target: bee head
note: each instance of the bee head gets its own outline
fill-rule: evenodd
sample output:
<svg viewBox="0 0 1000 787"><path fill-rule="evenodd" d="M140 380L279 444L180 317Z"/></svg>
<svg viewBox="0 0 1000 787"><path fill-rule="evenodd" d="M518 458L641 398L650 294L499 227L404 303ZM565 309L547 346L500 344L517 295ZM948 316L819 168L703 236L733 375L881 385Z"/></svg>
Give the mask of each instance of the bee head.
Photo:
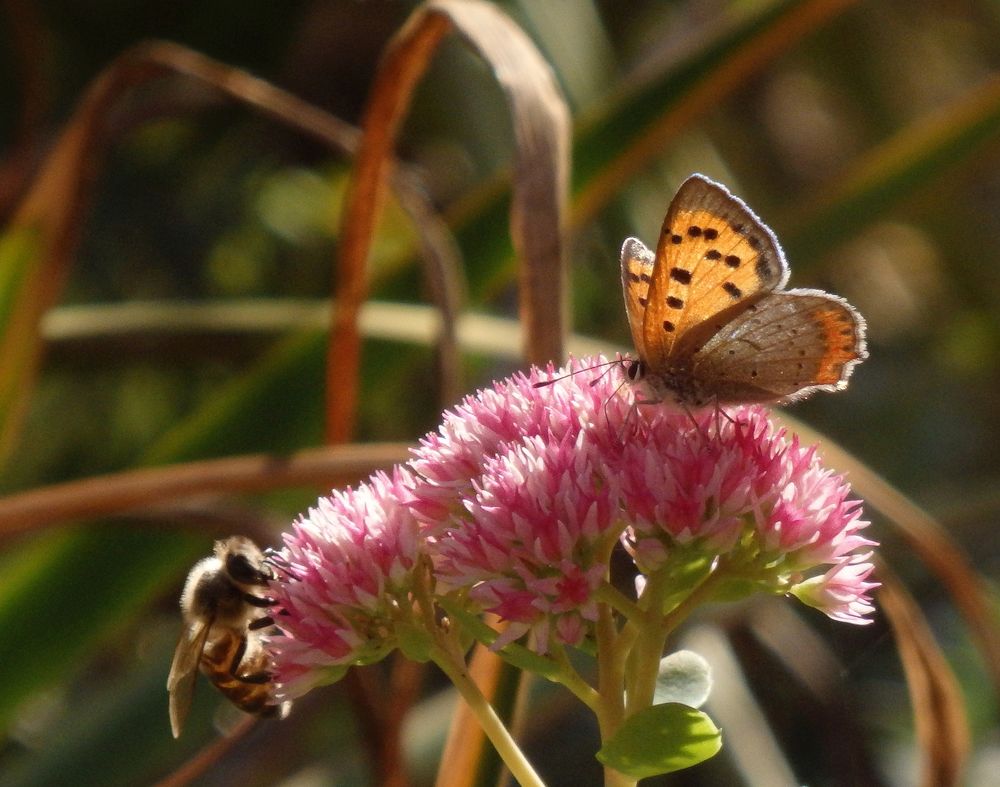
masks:
<svg viewBox="0 0 1000 787"><path fill-rule="evenodd" d="M248 538L241 536L234 536L227 539L216 542L215 553L224 566L227 574L234 582L244 585L265 585L274 577L264 560L264 556L260 549Z"/></svg>

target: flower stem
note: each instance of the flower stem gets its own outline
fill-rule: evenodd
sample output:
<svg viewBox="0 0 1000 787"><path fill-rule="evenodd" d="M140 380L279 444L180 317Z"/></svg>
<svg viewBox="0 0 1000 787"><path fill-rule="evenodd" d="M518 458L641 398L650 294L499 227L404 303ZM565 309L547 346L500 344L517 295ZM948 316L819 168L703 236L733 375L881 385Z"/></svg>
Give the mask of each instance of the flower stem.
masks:
<svg viewBox="0 0 1000 787"><path fill-rule="evenodd" d="M701 580L686 597L663 618L667 635L678 627L695 608L709 599L714 593L723 579L732 579L732 574L727 564L720 560L710 573Z"/></svg>
<svg viewBox="0 0 1000 787"><path fill-rule="evenodd" d="M544 783L528 761L508 730L468 673L463 659L453 657L449 649L434 646L431 657L456 687L517 783L523 787L544 787Z"/></svg>
<svg viewBox="0 0 1000 787"><path fill-rule="evenodd" d="M643 608L643 619L630 621L630 625L637 625L637 637L629 656L625 686L627 695L626 716L652 704L658 673L668 631L661 612L664 597L669 587L669 580L662 571L649 577L640 603Z"/></svg>
<svg viewBox="0 0 1000 787"><path fill-rule="evenodd" d="M612 609L620 614L627 619L641 618L642 612L638 605L626 596L609 582L606 581L596 589L596 596L597 600L608 605Z"/></svg>
<svg viewBox="0 0 1000 787"><path fill-rule="evenodd" d="M598 652L598 689L599 701L595 713L598 723L602 740L609 740L624 719L624 665L628 647L623 647L622 638L618 634L612 612L605 604L601 604L596 628Z"/></svg>
<svg viewBox="0 0 1000 787"><path fill-rule="evenodd" d="M561 668L560 672L550 678L557 681L566 688L592 711L596 713L600 703L600 698L597 691L585 680L573 666L566 654L564 648L557 646L552 649L552 658Z"/></svg>

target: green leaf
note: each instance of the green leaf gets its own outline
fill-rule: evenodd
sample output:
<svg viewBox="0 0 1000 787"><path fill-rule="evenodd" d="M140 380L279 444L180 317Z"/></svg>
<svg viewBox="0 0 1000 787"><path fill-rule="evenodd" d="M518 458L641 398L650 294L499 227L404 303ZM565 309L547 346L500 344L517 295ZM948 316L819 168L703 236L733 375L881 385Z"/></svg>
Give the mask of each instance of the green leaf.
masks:
<svg viewBox="0 0 1000 787"><path fill-rule="evenodd" d="M652 706L629 717L616 733L597 754L597 760L633 778L643 778L688 768L712 757L721 749L721 732L706 714L680 703L669 703Z"/></svg>

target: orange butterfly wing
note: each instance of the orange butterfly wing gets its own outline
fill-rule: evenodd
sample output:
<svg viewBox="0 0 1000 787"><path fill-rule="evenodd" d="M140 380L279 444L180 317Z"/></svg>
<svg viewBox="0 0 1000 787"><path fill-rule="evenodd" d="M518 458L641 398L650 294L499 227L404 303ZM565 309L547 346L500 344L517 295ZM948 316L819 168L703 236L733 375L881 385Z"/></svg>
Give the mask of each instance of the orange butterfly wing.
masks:
<svg viewBox="0 0 1000 787"><path fill-rule="evenodd" d="M640 355L652 369L666 369L679 358L685 359L734 316L767 293L784 285L788 276L788 268L775 236L744 203L722 186L699 175L693 175L683 183L670 205L662 226L647 292L642 324L642 341L635 342Z"/></svg>

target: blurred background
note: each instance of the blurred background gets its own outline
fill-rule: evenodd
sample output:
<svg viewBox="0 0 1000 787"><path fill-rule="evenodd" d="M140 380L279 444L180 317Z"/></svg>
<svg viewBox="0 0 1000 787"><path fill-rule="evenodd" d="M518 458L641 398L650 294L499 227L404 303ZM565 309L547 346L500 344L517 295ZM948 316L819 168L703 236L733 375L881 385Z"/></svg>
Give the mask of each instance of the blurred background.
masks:
<svg viewBox="0 0 1000 787"><path fill-rule="evenodd" d="M628 234L653 242L672 192L695 170L727 183L776 231L791 261L791 286L820 287L847 297L868 319L870 355L843 394L815 396L790 410L938 517L988 582L1000 563L1000 7L990 1L775 2L558 0L496 3L528 33L550 64L572 111L574 131L570 273L573 331L625 348L629 337L619 292L618 248ZM69 223L77 235L62 291L42 322L43 354L38 376L5 368L4 397L17 390L26 407L8 438L0 489L4 495L122 470L254 452L288 453L323 443L325 322L349 156L185 76L172 75L120 92L100 110L101 151L80 162L92 178L84 195L48 189L47 200L80 207ZM0 528L0 784L143 784L163 779L217 736L221 698L203 681L182 740L170 738L164 683L179 626L176 602L187 569L219 535L248 531L269 542L325 488L313 486L255 495L211 496L98 520L66 517L13 533ZM147 38L167 39L267 80L350 124L358 124L380 54L417 4L371 0L146 2L2 0L0 18L0 302L9 333L10 294L33 264L17 217L60 133L80 124L75 111L89 85L122 53ZM509 112L488 66L454 38L446 40L418 89L396 151L458 239L466 310L509 319L495 343L465 347L459 388L442 383L439 354L407 319L369 328L362 359L357 440L415 442L455 397L518 368L516 269L501 195L509 184L513 140ZM715 618L798 784L913 784L919 761L904 678L884 621L858 631L782 602ZM344 692L337 686L312 694L285 723L256 726L195 784L370 784L371 777ZM919 602L962 688L973 740L968 784L990 784L1000 763L997 706L985 663L948 594L892 528L873 515L884 553ZM550 784L600 784L594 731L568 695L540 686L547 705L526 730L531 755ZM389 305L427 304L431 298L418 258L413 220L394 202L382 219L371 260L372 297ZM415 784L430 784L452 705L431 675L405 738L408 767ZM658 784L762 783L724 751L717 759Z"/></svg>

